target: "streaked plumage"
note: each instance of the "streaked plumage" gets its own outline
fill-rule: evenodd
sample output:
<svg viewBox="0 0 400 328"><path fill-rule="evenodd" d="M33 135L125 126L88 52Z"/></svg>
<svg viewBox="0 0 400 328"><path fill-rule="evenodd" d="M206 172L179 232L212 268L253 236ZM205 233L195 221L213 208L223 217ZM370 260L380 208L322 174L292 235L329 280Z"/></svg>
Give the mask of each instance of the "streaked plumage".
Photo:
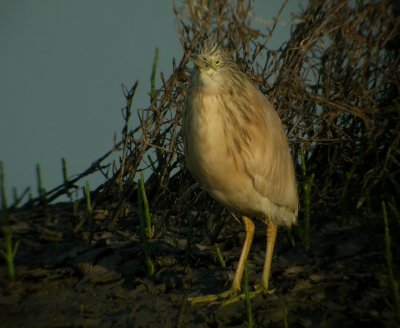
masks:
<svg viewBox="0 0 400 328"><path fill-rule="evenodd" d="M289 226L296 222L298 207L297 187L293 164L283 126L279 117L269 101L239 68L235 62L218 46L209 44L202 49L199 54L191 58L195 65L190 82L184 111L183 126L185 153L188 168L196 180L209 192L211 196L231 210L242 215L259 217L267 223L270 218L275 225L284 225Z"/></svg>

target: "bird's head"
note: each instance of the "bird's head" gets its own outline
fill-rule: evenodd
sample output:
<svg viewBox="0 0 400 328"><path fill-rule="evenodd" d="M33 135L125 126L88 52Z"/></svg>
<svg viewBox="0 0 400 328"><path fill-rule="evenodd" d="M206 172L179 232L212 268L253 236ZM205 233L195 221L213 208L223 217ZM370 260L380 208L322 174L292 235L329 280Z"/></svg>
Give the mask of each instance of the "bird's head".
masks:
<svg viewBox="0 0 400 328"><path fill-rule="evenodd" d="M196 53L191 56L191 60L197 69L195 69L195 78L202 88L216 88L223 87L232 71L237 69L235 63L230 56L215 43L210 43L206 42L204 46Z"/></svg>
<svg viewBox="0 0 400 328"><path fill-rule="evenodd" d="M218 70L222 62L222 59L217 55L213 55L197 54L193 56L192 55L191 59L194 64L201 70L207 71L211 69L216 70L214 71Z"/></svg>
<svg viewBox="0 0 400 328"><path fill-rule="evenodd" d="M227 62L232 61L232 60L229 56L225 51L221 49L217 43L206 41L202 47L195 53L190 57L192 61L199 70L206 71L212 70L217 71L223 68Z"/></svg>

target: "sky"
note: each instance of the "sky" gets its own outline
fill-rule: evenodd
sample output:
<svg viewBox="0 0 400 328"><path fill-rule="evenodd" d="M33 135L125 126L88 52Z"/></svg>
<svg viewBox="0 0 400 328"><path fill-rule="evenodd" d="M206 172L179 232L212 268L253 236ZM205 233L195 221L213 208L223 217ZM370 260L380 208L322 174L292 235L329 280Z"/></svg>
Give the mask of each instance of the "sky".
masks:
<svg viewBox="0 0 400 328"><path fill-rule="evenodd" d="M35 168L38 163L41 167L43 185L48 191L62 183L61 157L66 159L69 177L81 173L93 162L112 148L115 133L118 141L123 125L121 110L126 105L121 86L131 87L135 81L140 80L134 101L134 109L147 107L149 103L150 75L155 48L159 47L159 56L157 80L160 87L159 72L163 72L166 77L171 74L173 57L178 61L182 55L172 4L169 0L140 1L136 0L67 0L1 0L0 6L0 159L4 166L6 189L10 204L13 186L20 195L27 186L32 188L32 196L36 196L37 186ZM282 0L255 0L254 8L255 23L261 30L265 29L280 7ZM277 47L289 38L290 31L290 13L298 10L300 1L290 0L272 44ZM103 181L101 177L92 177L91 185L94 187ZM179 6L181 1L174 1Z"/></svg>

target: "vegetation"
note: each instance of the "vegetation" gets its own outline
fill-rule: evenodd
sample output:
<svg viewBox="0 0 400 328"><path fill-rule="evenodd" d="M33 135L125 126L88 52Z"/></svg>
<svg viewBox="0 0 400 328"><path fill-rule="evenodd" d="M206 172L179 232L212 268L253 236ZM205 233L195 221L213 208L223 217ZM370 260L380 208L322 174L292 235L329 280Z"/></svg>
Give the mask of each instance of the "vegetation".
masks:
<svg viewBox="0 0 400 328"><path fill-rule="evenodd" d="M144 179L143 172L141 172L141 177L137 184L139 185L138 192L138 201L140 224L140 234L143 244L143 248L145 257L146 271L148 276L152 276L154 272L154 265L152 260L150 256L150 247L149 240L153 238L155 231L155 227L151 221L151 215L148 201L145 189Z"/></svg>
<svg viewBox="0 0 400 328"><path fill-rule="evenodd" d="M6 262L7 266L7 273L9 281L12 282L15 280L15 265L14 260L16 256L18 249L19 245L19 241L13 243L12 232L10 227L9 218L7 200L5 189L5 178L4 171L3 162L0 161L0 190L1 210L1 214L0 228L3 239L4 240L0 240L0 253Z"/></svg>
<svg viewBox="0 0 400 328"><path fill-rule="evenodd" d="M286 126L298 176L301 199L298 232L305 250L311 252L315 243L313 233L333 226L343 228L359 227L367 235L373 231L381 231L382 256L386 256L387 284L393 298L387 301L400 322L399 288L400 172L400 56L400 24L398 7L392 1L331 1L313 0L294 17L290 39L277 49L270 49L269 44L280 18L279 13L265 31L256 30L252 24L251 1L216 1L210 2L186 0L180 8L174 8L183 50L181 59L173 62L173 73L167 78L161 74L161 89L155 88L158 48L156 52L151 75L150 104L145 110L132 110L137 81L131 88L125 88L126 105L123 112L125 123L120 141L85 171L73 178L67 178L65 161L63 161L63 184L48 192L43 187L40 169L37 165L38 197L28 200L20 207L21 198L9 208L14 209L35 209L47 206L65 195L72 201L71 189L76 188L76 183L97 172L101 172L107 180L92 192L86 187L87 214L90 219L96 209L107 208L110 218L110 225L119 223L124 217L137 216L140 222L141 238L148 276L153 276L155 268L150 255L149 240L156 239L155 230L161 234L167 230L172 216L181 218L182 228L188 226L191 240L197 223L190 213L209 209L219 219L207 224L207 237L215 249L219 263L224 269L227 259L221 256L217 235L225 228L220 222L223 209L201 190L185 168L181 132L182 111L188 79L189 58L204 37L213 36L228 49L245 72L271 100ZM250 298L246 297L245 302L249 326L255 326ZM17 243L6 251L6 258L13 260L19 247ZM131 131L130 118L137 114L138 125ZM282 319L284 326L288 326L288 311L285 306ZM112 163L111 158L117 151L120 155L118 163ZM93 231L103 227L90 220ZM145 182L143 171L150 175ZM157 221L150 215L157 212ZM11 238L4 240L12 245ZM132 210L132 203L138 209Z"/></svg>
<svg viewBox="0 0 400 328"><path fill-rule="evenodd" d="M14 260L16 256L18 249L19 245L19 241L13 242L12 237L12 232L10 226L6 225L5 225L1 227L1 231L4 239L4 249L0 249L0 253L5 260L7 264L7 271L9 280L12 282L15 280L15 267ZM3 245L0 246L3 248Z"/></svg>

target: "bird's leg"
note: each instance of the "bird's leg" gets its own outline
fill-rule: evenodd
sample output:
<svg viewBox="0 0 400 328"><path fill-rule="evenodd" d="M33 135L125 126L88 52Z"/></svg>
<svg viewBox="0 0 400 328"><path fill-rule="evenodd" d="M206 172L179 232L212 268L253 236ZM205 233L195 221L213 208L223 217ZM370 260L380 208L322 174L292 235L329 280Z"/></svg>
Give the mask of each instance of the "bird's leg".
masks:
<svg viewBox="0 0 400 328"><path fill-rule="evenodd" d="M261 286L264 292L268 292L269 283L269 279L270 275L272 259L274 248L277 232L277 227L272 221L270 218L268 218L266 230L266 235L267 239L266 246L266 254L263 271L262 277Z"/></svg>
<svg viewBox="0 0 400 328"><path fill-rule="evenodd" d="M236 294L241 288L241 281L243 274L244 267L250 250L253 239L254 233L254 224L251 219L245 216L242 217L246 233L240 257L235 274L232 285L232 291Z"/></svg>
<svg viewBox="0 0 400 328"><path fill-rule="evenodd" d="M244 268L253 239L254 233L254 224L251 219L243 215L242 219L244 224L246 234L241 253L235 274L232 285L232 288L229 290L220 294L213 295L209 295L198 297L188 298L188 300L191 304L208 303L218 303L223 305L225 302L220 301L228 298L232 298L232 300L226 302L227 305L237 301L241 299L244 299L244 295L237 295L240 290L241 281L243 274Z"/></svg>
<svg viewBox="0 0 400 328"><path fill-rule="evenodd" d="M266 235L267 239L266 244L266 254L263 271L262 277L261 284L255 291L249 293L249 297L252 298L262 293L266 293L268 294L274 292L268 290L269 279L271 268L272 259L273 253L277 232L277 227L270 218L268 218L266 230ZM220 302L221 306L226 306L245 299L246 295L244 294L238 294L226 301ZM245 243L243 247L241 256L240 261L244 255L246 259L248 252L250 248L251 240L247 250L245 250L247 238L247 232L246 237ZM235 280L237 276L239 277L239 287L240 285L240 279L243 272L243 268L240 269L241 260L239 263L235 276ZM254 224L249 220L253 226L253 233L254 231ZM243 218L246 227L245 216ZM244 260L243 263L244 266Z"/></svg>

